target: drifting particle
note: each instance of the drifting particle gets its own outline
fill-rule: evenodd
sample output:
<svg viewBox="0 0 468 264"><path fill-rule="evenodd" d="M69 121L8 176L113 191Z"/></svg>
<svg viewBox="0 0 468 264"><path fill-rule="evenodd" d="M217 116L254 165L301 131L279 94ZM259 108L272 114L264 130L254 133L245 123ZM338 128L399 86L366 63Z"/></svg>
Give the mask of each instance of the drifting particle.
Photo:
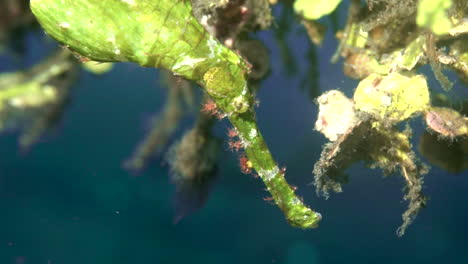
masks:
<svg viewBox="0 0 468 264"><path fill-rule="evenodd" d="M64 29L66 29L70 28L70 24L67 22L60 22L59 24L59 28L60 27Z"/></svg>

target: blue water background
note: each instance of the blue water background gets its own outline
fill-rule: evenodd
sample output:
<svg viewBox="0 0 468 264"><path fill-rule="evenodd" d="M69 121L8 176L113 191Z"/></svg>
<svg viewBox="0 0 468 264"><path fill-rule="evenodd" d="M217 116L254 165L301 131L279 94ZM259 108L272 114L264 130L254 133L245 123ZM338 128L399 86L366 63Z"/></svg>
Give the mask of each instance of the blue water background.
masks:
<svg viewBox="0 0 468 264"><path fill-rule="evenodd" d="M161 157L156 157L147 170L136 176L123 169L121 165L148 130L149 118L161 109L166 92L158 83L158 71L129 64L117 64L110 74L95 76L85 72L74 86L72 100L58 128L50 132L27 154L21 154L17 147L17 133L5 133L0 138L0 264L111 264L162 263L280 263L285 264L380 263L468 263L468 173L451 174L434 166L425 178L424 191L430 198L427 208L422 211L403 237L398 238L395 233L407 204L402 201L404 181L399 175L383 178L380 170L370 170L359 164L349 169L350 183L345 185L343 193L331 195L329 200L317 197L311 182L313 165L318 160L325 138L313 129L318 108L299 87L310 63L304 55L311 45L302 27L294 26L287 38L299 70L289 75L271 31L258 34L271 52L272 71L259 92L260 106L257 110L260 128L277 161L287 167L287 180L296 187L306 203L323 214L323 221L317 230L300 230L289 226L278 208L262 200L268 195L261 181L239 172L236 154L225 151L220 158L220 178L204 208L173 225L173 203L174 186L170 184L167 167ZM341 65L328 63L336 45L330 30L324 44L317 50L319 66L319 90L340 89L351 95L357 82L343 75ZM25 65L29 65L46 55L55 44L38 33L28 35L29 48ZM0 71L10 70L18 65L12 57L1 56ZM413 122L416 131L414 144L423 130L422 119ZM193 117L187 117L174 139L193 123ZM217 124L216 133L223 136L229 124L224 121ZM465 89L452 73L459 93ZM431 87L439 87L428 70Z"/></svg>

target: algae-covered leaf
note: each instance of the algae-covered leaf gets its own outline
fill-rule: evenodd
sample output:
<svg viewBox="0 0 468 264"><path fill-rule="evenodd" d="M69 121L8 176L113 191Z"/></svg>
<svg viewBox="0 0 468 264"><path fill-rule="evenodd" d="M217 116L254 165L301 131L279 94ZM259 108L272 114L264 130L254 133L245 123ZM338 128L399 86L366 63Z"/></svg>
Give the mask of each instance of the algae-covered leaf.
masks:
<svg viewBox="0 0 468 264"><path fill-rule="evenodd" d="M424 27L430 28L435 34L440 35L448 33L451 28L451 23L449 19L447 14L447 10L452 6L452 0L420 0L418 6L417 18L416 21L419 26Z"/></svg>
<svg viewBox="0 0 468 264"><path fill-rule="evenodd" d="M403 51L401 56L397 57L399 69L400 68L407 70L412 70L423 56L424 56L424 45L426 41L426 40L425 36L420 36L417 38L409 44L407 46Z"/></svg>
<svg viewBox="0 0 468 264"><path fill-rule="evenodd" d="M468 118L464 116L458 112L452 109L443 107L432 107L425 113L425 120L427 125L434 131L438 133L443 137L447 138L451 138L468 135Z"/></svg>
<svg viewBox="0 0 468 264"><path fill-rule="evenodd" d="M349 31L346 35L345 40L346 45L350 47L360 49L364 49L366 44L368 40L368 36L369 36L368 32L364 31L361 25L357 24L358 23L354 23L350 25Z"/></svg>
<svg viewBox="0 0 468 264"><path fill-rule="evenodd" d="M428 88L426 80L423 75L407 76L396 72L385 76L377 74L372 74L361 81L356 89L354 96L355 105L355 109L372 115L376 119L384 122L395 123L406 120L414 114L425 111L429 106L430 101Z"/></svg>
<svg viewBox="0 0 468 264"><path fill-rule="evenodd" d="M408 202L408 207L402 215L403 222L397 230L397 236L403 236L407 228L414 220L421 209L425 207L427 200L426 196L422 193L423 185L423 175L428 172L428 167L424 164L418 161L410 143L412 132L408 126L403 132L394 127L388 128L379 127L374 129L372 134L367 142L370 145L368 154L372 163L371 167L376 167L381 168L387 175L399 170L406 184L404 189L405 193L403 199Z"/></svg>
<svg viewBox="0 0 468 264"><path fill-rule="evenodd" d="M318 19L325 15L327 15L334 11L335 9L342 0L317 0L313 1L307 0L296 0L294 4L294 8L296 13L301 14L304 18L313 20Z"/></svg>
<svg viewBox="0 0 468 264"><path fill-rule="evenodd" d="M353 164L361 160L365 160L367 155L367 150L361 148L369 144L365 141L371 130L371 126L369 120L363 119L355 122L342 134L338 136L337 140L330 143L325 144L322 151L320 159L315 163L313 172L314 176L314 185L316 188L316 193L328 199L330 191L337 192L342 192L342 184L348 183L348 178L344 171Z"/></svg>
<svg viewBox="0 0 468 264"><path fill-rule="evenodd" d="M463 34L468 33L468 18L463 18L459 23L455 23L457 24L449 30L449 34L453 36L457 36Z"/></svg>

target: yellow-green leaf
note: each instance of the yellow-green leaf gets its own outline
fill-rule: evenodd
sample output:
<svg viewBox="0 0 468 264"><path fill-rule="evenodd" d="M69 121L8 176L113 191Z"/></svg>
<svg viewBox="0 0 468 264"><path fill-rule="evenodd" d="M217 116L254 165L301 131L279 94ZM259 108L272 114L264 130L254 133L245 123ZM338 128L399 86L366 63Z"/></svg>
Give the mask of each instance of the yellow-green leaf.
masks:
<svg viewBox="0 0 468 264"><path fill-rule="evenodd" d="M334 11L338 5L342 0L313 0L315 1L307 0L296 0L294 4L294 8L295 12L303 16L304 18L313 20L318 19L325 15L327 15Z"/></svg>
<svg viewBox="0 0 468 264"><path fill-rule="evenodd" d="M416 22L417 22L418 26L430 28L434 33L438 35L447 34L451 28L452 25L449 19L447 14L447 10L452 6L452 0L420 0L418 6L418 10Z"/></svg>

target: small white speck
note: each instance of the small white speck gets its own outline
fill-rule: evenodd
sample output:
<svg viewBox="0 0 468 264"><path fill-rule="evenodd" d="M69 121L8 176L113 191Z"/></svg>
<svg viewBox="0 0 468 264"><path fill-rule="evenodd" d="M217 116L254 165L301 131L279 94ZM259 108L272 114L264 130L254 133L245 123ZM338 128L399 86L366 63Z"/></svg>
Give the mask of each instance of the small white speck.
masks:
<svg viewBox="0 0 468 264"><path fill-rule="evenodd" d="M279 168L275 166L275 167L270 170L263 170L257 171L260 177L265 181L269 181L275 177L279 172Z"/></svg>
<svg viewBox="0 0 468 264"><path fill-rule="evenodd" d="M196 64L205 60L204 58L194 58L188 57L175 64L172 68L172 70L177 70L181 68L181 67L188 66L192 68L196 65L194 64Z"/></svg>
<svg viewBox="0 0 468 264"><path fill-rule="evenodd" d="M208 21L209 17L207 15L203 15L201 18L200 23L204 26L208 26Z"/></svg>
<svg viewBox="0 0 468 264"><path fill-rule="evenodd" d="M319 111L316 123L315 124L315 129L320 132L331 141L336 141L340 135L344 134L354 124L355 120L354 102L348 98L341 92L337 90L331 90L320 96L317 100L319 104Z"/></svg>
<svg viewBox="0 0 468 264"><path fill-rule="evenodd" d="M215 27L210 26L208 22L210 16L206 15L203 15L200 20L200 24L211 34L209 35L215 35L216 31Z"/></svg>
<svg viewBox="0 0 468 264"><path fill-rule="evenodd" d="M229 38L224 41L225 46L232 48L234 43L234 40L231 38Z"/></svg>
<svg viewBox="0 0 468 264"><path fill-rule="evenodd" d="M9 102L13 107L17 107L19 108L23 106L24 105L24 101L22 99L18 98L13 98L9 100Z"/></svg>
<svg viewBox="0 0 468 264"><path fill-rule="evenodd" d="M392 102L392 98L390 96L386 95L385 95L381 97L381 103L386 106L390 106Z"/></svg>
<svg viewBox="0 0 468 264"><path fill-rule="evenodd" d="M245 84L241 93L242 95L246 95L248 91L248 89L247 84Z"/></svg>
<svg viewBox="0 0 468 264"><path fill-rule="evenodd" d="M59 25L59 27L66 29L70 28L70 24L67 22L60 22Z"/></svg>
<svg viewBox="0 0 468 264"><path fill-rule="evenodd" d="M131 6L135 5L135 0L120 0L123 2Z"/></svg>
<svg viewBox="0 0 468 264"><path fill-rule="evenodd" d="M371 93L373 92L373 87L369 86L366 86L364 89L364 93L368 93L366 94Z"/></svg>
<svg viewBox="0 0 468 264"><path fill-rule="evenodd" d="M255 138L258 134L256 129L252 128L249 133L249 135L250 139L251 139Z"/></svg>
<svg viewBox="0 0 468 264"><path fill-rule="evenodd" d="M211 36L210 37L208 40L208 44L210 51L209 58L215 58L218 54L219 53L217 48L218 48L219 43Z"/></svg>
<svg viewBox="0 0 468 264"><path fill-rule="evenodd" d="M316 218L318 218L318 220L321 220L322 219L322 215L318 212L315 212Z"/></svg>
<svg viewBox="0 0 468 264"><path fill-rule="evenodd" d="M290 203L293 205L303 204L302 203L297 197L296 197L292 199Z"/></svg>
<svg viewBox="0 0 468 264"><path fill-rule="evenodd" d="M111 36L107 37L106 41L113 43L115 43L115 35L109 35Z"/></svg>
<svg viewBox="0 0 468 264"><path fill-rule="evenodd" d="M45 85L44 87L43 85L43 91L44 95L46 95L48 97L52 97L56 95L56 90L54 86L49 85Z"/></svg>

